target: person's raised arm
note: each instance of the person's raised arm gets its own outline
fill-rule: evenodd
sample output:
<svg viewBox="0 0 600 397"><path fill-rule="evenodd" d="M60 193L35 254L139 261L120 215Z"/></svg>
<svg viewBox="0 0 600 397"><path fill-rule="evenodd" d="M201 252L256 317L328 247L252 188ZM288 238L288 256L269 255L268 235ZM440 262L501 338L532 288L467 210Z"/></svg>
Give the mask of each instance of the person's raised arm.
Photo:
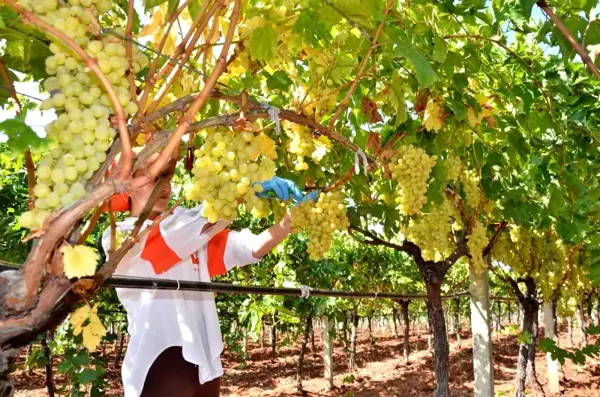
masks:
<svg viewBox="0 0 600 397"><path fill-rule="evenodd" d="M291 217L288 211L280 222L274 225L257 236L254 242L253 253L254 258L260 259L266 255L282 241L291 231Z"/></svg>

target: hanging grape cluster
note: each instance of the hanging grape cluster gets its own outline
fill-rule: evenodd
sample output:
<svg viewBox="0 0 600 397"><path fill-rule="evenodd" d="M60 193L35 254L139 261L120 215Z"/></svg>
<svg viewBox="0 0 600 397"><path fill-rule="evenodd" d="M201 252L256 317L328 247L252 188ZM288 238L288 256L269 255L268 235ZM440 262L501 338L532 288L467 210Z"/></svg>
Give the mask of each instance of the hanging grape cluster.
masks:
<svg viewBox="0 0 600 397"><path fill-rule="evenodd" d="M46 59L46 71L50 77L44 81L43 86L52 95L41 103L41 110L55 109L58 118L45 127L49 141L49 153L41 158L37 166L34 209L23 214L20 219L21 226L33 229L41 227L49 213L61 206L67 206L85 195L85 183L106 159L106 152L117 133L108 120L114 110L107 94L103 92L101 84L97 77L88 71L83 60L62 42L54 41L49 46L52 55ZM96 58L99 67L113 85L125 112L130 115L137 111L137 106L131 99L128 81L126 77L129 66L124 45L117 39L111 37L95 38L88 30L94 16L104 13L112 8L112 2L104 0L69 0L67 5L59 7L56 0L38 1L20 0L20 4L36 13L39 17L65 34L83 48L91 57ZM148 64L148 59L135 48L133 54L133 71L136 72Z"/></svg>
<svg viewBox="0 0 600 397"><path fill-rule="evenodd" d="M398 193L397 203L401 212L406 215L412 215L419 214L427 201L426 195L428 187L428 181L431 171L436 164L437 156L429 156L423 149L410 145L403 145L392 158L389 167L393 178L397 181L399 190Z"/></svg>
<svg viewBox="0 0 600 397"><path fill-rule="evenodd" d="M475 221L471 233L467 237L467 244L471 257L471 261L473 268L476 273L481 273L486 271L487 267L484 261L483 252L488 243L486 226L479 221Z"/></svg>
<svg viewBox="0 0 600 397"><path fill-rule="evenodd" d="M292 124L290 127L285 129L286 133L291 139L288 148L290 153L296 155L295 166L295 171L304 171L308 170L309 166L304 157L310 157L315 150L315 146L310 128L299 124Z"/></svg>
<svg viewBox="0 0 600 397"><path fill-rule="evenodd" d="M447 181L458 181L462 173L463 166L461 161L459 157L454 156L450 155L446 160L445 164L447 171Z"/></svg>
<svg viewBox="0 0 600 397"><path fill-rule="evenodd" d="M338 190L320 194L318 201L314 203L310 200L292 208L291 212L292 218L292 231L297 232L305 231L308 236L308 252L310 260L318 260L324 257L331 245L335 231L349 228L349 221L347 217L347 208L345 204L342 192Z"/></svg>
<svg viewBox="0 0 600 397"><path fill-rule="evenodd" d="M243 202L251 210L253 215L260 217L266 216L270 213L267 200L263 200L257 197L256 193L262 191L262 186L255 183L271 179L275 174L275 164L273 160L277 158L274 142L264 133L256 135L248 130L239 133L227 128L218 128L203 130L200 134L204 139L203 145L195 151L195 166L192 170L194 177L194 183L187 193L187 199L203 202L202 215L213 223L220 219L231 220L237 215L237 206Z"/></svg>
<svg viewBox="0 0 600 397"><path fill-rule="evenodd" d="M405 238L419 246L423 257L426 261L440 261L447 258L453 252L453 245L451 240L452 224L454 222L455 212L451 202L446 199L440 205L434 206L430 212L419 216L415 219L411 219L408 226L403 231Z"/></svg>
<svg viewBox="0 0 600 397"><path fill-rule="evenodd" d="M544 300L552 300L554 293L563 280L567 269L567 251L561 240L556 238L553 234L549 232L540 238L541 244L539 255L539 266L532 275L541 291L541 294Z"/></svg>
<svg viewBox="0 0 600 397"><path fill-rule="evenodd" d="M464 173L462 179L466 201L466 203L470 209L475 210L479 207L481 196L480 179L474 171L470 170Z"/></svg>

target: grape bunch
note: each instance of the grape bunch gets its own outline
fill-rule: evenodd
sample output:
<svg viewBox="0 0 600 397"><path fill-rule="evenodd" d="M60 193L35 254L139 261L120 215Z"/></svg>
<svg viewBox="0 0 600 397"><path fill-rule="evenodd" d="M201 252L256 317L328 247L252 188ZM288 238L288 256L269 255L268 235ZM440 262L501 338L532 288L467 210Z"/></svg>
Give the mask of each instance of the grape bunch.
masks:
<svg viewBox="0 0 600 397"><path fill-rule="evenodd" d="M186 194L188 199L203 202L202 215L213 223L220 219L231 220L237 215L237 207L243 201L256 217L266 217L270 212L267 200L257 198L256 193L262 191L262 186L255 183L271 179L275 174L275 164L273 160L277 158L274 142L264 132L257 135L249 131L238 133L230 129L219 127L205 130L200 133L204 141L202 146L195 151L195 166L192 170L194 177L194 183Z"/></svg>
<svg viewBox="0 0 600 397"><path fill-rule="evenodd" d="M295 166L295 171L304 171L308 170L309 166L305 161L305 157L310 157L316 149L312 134L309 127L297 124L292 124L290 128L285 129L286 133L291 139L289 143L289 152L296 155Z"/></svg>
<svg viewBox="0 0 600 397"><path fill-rule="evenodd" d="M331 245L335 231L349 228L349 221L347 217L347 210L341 191L338 190L320 194L317 202L307 201L291 209L292 220L292 230L297 233L303 231L307 234L309 239L308 248L309 257L312 261L322 259L329 249Z"/></svg>
<svg viewBox="0 0 600 397"><path fill-rule="evenodd" d="M445 163L447 171L447 181L458 181L462 173L463 166L461 161L459 157L449 155Z"/></svg>
<svg viewBox="0 0 600 397"><path fill-rule="evenodd" d="M557 239L554 235L548 233L541 237L541 248L539 254L539 263L540 265L532 275L541 291L544 300L551 300L560 283L563 281L567 268L568 261L566 248L563 244L561 240Z"/></svg>
<svg viewBox="0 0 600 397"><path fill-rule="evenodd" d="M466 201L466 205L473 210L477 210L481 199L481 189L479 185L480 180L474 171L470 170L464 173L462 179Z"/></svg>
<svg viewBox="0 0 600 397"><path fill-rule="evenodd" d="M403 231L405 238L419 246L421 250L423 258L427 261L440 261L447 258L453 252L453 245L451 240L452 226L455 215L455 210L449 200L445 199L441 204L436 206L428 213L420 215L415 219L411 219L408 226Z"/></svg>
<svg viewBox="0 0 600 397"><path fill-rule="evenodd" d="M467 244L471 257L471 261L473 268L476 273L481 273L488 270L483 258L483 252L488 243L486 226L479 221L475 221L474 225L471 232L467 237Z"/></svg>
<svg viewBox="0 0 600 397"><path fill-rule="evenodd" d="M406 215L412 215L419 214L427 201L426 195L428 187L428 181L431 171L436 164L437 156L429 156L423 149L410 145L403 145L392 158L389 167L392 174L392 178L397 181L399 190L398 192L399 196L396 200L401 212Z"/></svg>
<svg viewBox="0 0 600 397"><path fill-rule="evenodd" d="M56 110L57 119L48 124L45 129L49 140L49 152L40 159L37 165L34 209L21 215L20 224L24 227L36 229L42 226L45 219L52 211L62 206L67 206L84 196L86 182L106 159L106 153L117 132L111 125L109 118L115 111L99 80L87 70L85 63L77 54L60 41L54 41L48 46L52 54L45 61L46 71L50 77L43 82L43 87L52 95L41 103L41 110ZM137 107L130 97L129 84L126 76L129 65L125 55L125 47L119 40L112 37L97 39L88 32L93 16L113 8L111 2L102 0L70 0L68 4L59 8L56 1L21 1L22 5L33 10L41 18L64 33L79 44L91 56L97 59L99 67L114 86L120 103L128 115L135 114ZM136 49L133 63L134 73L148 64L147 58Z"/></svg>

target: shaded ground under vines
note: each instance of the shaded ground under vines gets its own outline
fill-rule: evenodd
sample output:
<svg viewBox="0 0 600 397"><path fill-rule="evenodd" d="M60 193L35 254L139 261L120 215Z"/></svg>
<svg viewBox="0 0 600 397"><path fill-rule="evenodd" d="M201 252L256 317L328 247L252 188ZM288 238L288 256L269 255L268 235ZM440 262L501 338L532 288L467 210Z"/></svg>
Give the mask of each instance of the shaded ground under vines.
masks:
<svg viewBox="0 0 600 397"><path fill-rule="evenodd" d="M357 350L358 370L351 379L347 370L348 354L340 343L336 340L334 354L334 390L326 390L326 381L322 378L324 368L319 334L316 335L317 352L313 352L308 345L304 361L303 383L306 396L384 397L401 396L431 396L435 388L432 355L427 349L427 335L424 330L415 332L411 336L411 363L405 364L402 354L402 341L386 330L375 333L376 343L372 346L367 330L362 330L359 335ZM268 344L262 347L250 343L248 359L244 361L231 352L226 352L222 358L226 374L223 380L222 395L252 397L272 396L277 397L303 395L296 391L296 367L300 346L281 346L273 360ZM466 331L461 334L462 343L460 347L454 336L450 337L450 384L453 397L472 396L473 384L472 353L470 334ZM494 371L497 396L512 396L518 348L517 337L495 334L494 339ZM564 376L561 381L562 397L600 396L600 359L589 360L586 366L579 366L569 363L563 367ZM26 355L25 349L17 362L17 370L14 374L18 397L35 397L47 395L45 388L45 375L43 369L29 371L23 367ZM108 346L105 353L109 363L106 376L111 386L106 396L122 396L118 369L113 364L116 351L112 346ZM536 362L538 376L542 385L546 386L546 357L538 351ZM57 385L64 384L65 378L56 374L54 380ZM566 339L561 338L561 344L566 346ZM532 396L543 395L532 392Z"/></svg>

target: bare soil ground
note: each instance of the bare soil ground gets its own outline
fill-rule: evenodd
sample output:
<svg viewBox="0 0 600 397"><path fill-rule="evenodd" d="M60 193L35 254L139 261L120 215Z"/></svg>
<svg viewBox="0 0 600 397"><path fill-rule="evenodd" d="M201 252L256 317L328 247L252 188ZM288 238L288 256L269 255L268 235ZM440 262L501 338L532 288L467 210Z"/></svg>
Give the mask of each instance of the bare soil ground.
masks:
<svg viewBox="0 0 600 397"><path fill-rule="evenodd" d="M226 352L222 358L226 374L223 379L222 396L262 397L267 396L279 397L292 396L362 397L431 396L435 389L432 355L428 350L426 332L417 330L411 338L411 355L409 364L404 362L401 339L394 337L390 331L375 332L376 343L372 346L368 333L361 331L356 354L359 368L352 381L347 370L348 355L343 346L336 341L334 353L334 390L327 390L323 374L324 367L319 335L316 335L316 352L311 351L309 342L304 363L303 381L304 393L297 393L296 370L299 346L280 347L275 358L271 356L270 347L250 344L249 357L244 363L234 354ZM463 331L460 346L454 336L450 336L450 383L452 395L458 397L473 395L472 347L469 333ZM571 397L600 397L600 358L589 360L585 366L578 366L568 362L563 368L563 374L561 382L562 396ZM496 396L512 396L518 345L516 337L494 334L494 371ZM24 366L25 350L17 362L17 370L14 374L17 397L33 397L46 396L44 370L27 371ZM110 361L106 376L110 384L107 396L122 396L118 369L113 366L115 352L109 346L105 352ZM546 356L538 352L536 359L537 373L542 386L546 389ZM56 385L66 380L55 374ZM531 391L532 396L543 396L541 392ZM567 341L561 338L561 345L565 346Z"/></svg>

